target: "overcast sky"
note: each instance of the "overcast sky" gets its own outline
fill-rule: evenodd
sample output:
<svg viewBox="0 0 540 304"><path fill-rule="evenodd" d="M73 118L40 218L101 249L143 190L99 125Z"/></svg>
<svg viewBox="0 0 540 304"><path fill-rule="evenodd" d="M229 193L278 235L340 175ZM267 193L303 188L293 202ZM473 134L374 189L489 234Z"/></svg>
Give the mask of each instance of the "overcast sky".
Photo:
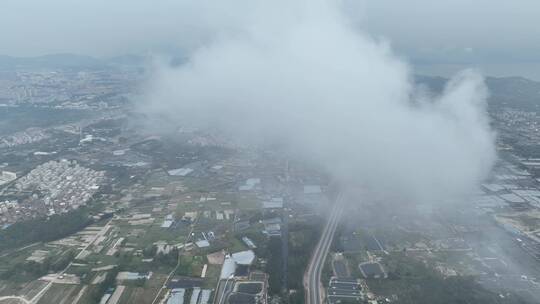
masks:
<svg viewBox="0 0 540 304"><path fill-rule="evenodd" d="M218 26L224 4L217 1L201 0L195 7L191 1L176 0L3 0L0 6L0 54L16 56L31 56L55 53L77 53L98 56L106 56L160 50L183 49L198 45L209 30ZM462 0L441 1L425 0L347 0L345 4L347 12L359 28L373 35L388 38L399 54L418 64L451 68L455 65L472 64L517 70L540 66L540 0Z"/></svg>

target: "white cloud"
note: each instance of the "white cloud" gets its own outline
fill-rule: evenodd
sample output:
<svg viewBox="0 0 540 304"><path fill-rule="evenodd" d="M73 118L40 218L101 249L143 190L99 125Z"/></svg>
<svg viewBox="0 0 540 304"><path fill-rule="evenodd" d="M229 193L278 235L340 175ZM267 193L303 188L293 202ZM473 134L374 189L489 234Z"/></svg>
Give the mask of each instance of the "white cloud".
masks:
<svg viewBox="0 0 540 304"><path fill-rule="evenodd" d="M277 0L273 1L230 1L222 12L226 16L220 21L235 20L219 27L219 33L212 42L194 52L187 64L176 68L161 66L156 71L141 109L152 114L178 121L189 121L214 125L239 136L286 142L291 151L323 165L338 179L345 183L366 185L375 190L394 194L404 200L431 201L442 195L446 196L466 193L488 174L495 159L493 137L485 111L486 90L481 76L471 71L462 72L453 79L442 96L431 99L417 92L411 83L409 67L394 56L385 42L376 41L352 28L342 11L330 1Z"/></svg>

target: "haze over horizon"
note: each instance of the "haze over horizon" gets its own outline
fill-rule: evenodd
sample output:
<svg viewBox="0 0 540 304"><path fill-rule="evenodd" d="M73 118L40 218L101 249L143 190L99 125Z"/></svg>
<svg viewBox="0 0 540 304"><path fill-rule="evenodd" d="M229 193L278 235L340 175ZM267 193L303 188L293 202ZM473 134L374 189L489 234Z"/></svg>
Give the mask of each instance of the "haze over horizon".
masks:
<svg viewBox="0 0 540 304"><path fill-rule="evenodd" d="M471 67L481 69L486 75L499 76L523 76L540 81L540 31L534 23L540 12L540 3L532 0L522 0L519 6L509 2L480 0L473 3L463 0L435 4L427 0L416 0L403 3L387 0L379 1L369 0L357 1L345 0L340 2L354 26L376 37L383 37L389 41L398 55L415 65L422 74L449 76L461 69ZM224 22L223 8L210 1L201 1L197 6L186 0L177 1L167 0L157 3L143 1L134 2L125 0L112 2L103 0L77 2L58 0L44 2L32 0L6 0L0 13L0 35L3 39L0 54L12 56L36 56L59 53L71 53L102 57L107 57L133 53L189 53L192 49L205 45L211 38L212 29ZM431 26L425 27L427 21Z"/></svg>

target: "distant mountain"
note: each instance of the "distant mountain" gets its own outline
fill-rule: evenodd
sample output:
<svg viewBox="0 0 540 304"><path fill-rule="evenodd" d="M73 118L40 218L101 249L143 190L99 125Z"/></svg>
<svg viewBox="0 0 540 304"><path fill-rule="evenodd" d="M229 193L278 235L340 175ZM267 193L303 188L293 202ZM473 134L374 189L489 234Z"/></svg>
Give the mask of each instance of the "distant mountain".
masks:
<svg viewBox="0 0 540 304"><path fill-rule="evenodd" d="M137 55L131 54L127 54L125 55L117 56L104 59L104 61L110 64L118 65L137 66L143 65L148 61L148 57Z"/></svg>
<svg viewBox="0 0 540 304"><path fill-rule="evenodd" d="M0 69L4 70L13 69L89 69L102 68L110 66L142 66L147 62L148 57L130 54L106 58L98 58L89 56L65 53L67 54L54 54L35 57L20 57L4 56L0 55Z"/></svg>
<svg viewBox="0 0 540 304"><path fill-rule="evenodd" d="M93 57L73 54L50 54L52 55L47 55L35 57L22 57L0 56L0 68L4 69L31 68L29 69L44 68L60 69L77 68L96 68L103 67L107 64L99 59Z"/></svg>
<svg viewBox="0 0 540 304"><path fill-rule="evenodd" d="M535 81L520 77L486 77L486 83L488 87L490 95L488 100L490 107L508 107L526 110L540 110L540 82ZM426 86L434 92L439 93L443 90L448 80L447 78L420 75L416 75L415 80L417 84L421 84Z"/></svg>

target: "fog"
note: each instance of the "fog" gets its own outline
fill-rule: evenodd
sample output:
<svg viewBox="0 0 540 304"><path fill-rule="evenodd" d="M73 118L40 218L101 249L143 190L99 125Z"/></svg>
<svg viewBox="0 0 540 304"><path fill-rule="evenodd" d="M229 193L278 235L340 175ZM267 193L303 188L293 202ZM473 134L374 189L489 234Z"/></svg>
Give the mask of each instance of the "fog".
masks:
<svg viewBox="0 0 540 304"><path fill-rule="evenodd" d="M374 35L386 37L391 40L396 51L419 67L421 73L449 76L449 66L480 68L490 76L523 76L539 80L540 76L538 69L540 62L540 29L537 25L537 17L540 13L540 2L534 0L504 1L477 0L473 1L459 0L440 2L425 0L396 1L390 0L341 0L347 15L354 20L354 25ZM0 11L0 55L23 56L38 56L53 53L74 53L95 56L115 56L130 53L184 53L206 41L206 37L227 15L242 19L244 9L233 3L221 3L217 1L167 0L154 1L144 0L131 1L127 0L108 1L104 0L82 1L56 0L43 1L33 0L3 0ZM252 6L253 3L244 2L241 6ZM233 8L238 11L222 13Z"/></svg>
<svg viewBox="0 0 540 304"><path fill-rule="evenodd" d="M149 51L156 48L179 47L188 47L197 41L194 33L199 34L206 31L208 24L215 23L225 16L223 12L234 7L238 12L226 14L241 17L244 9L233 3L221 3L217 1L167 0L154 1L144 0L122 0L110 1L104 0L82 1L58 0L41 1L37 0L3 0L0 12L0 35L2 39L0 54L16 56L34 56L57 52L69 52L100 56L112 56L129 52ZM373 34L388 37L403 52L416 59L446 63L481 61L496 63L540 62L539 52L540 48L540 29L537 25L537 17L540 13L540 2L535 0L505 1L477 0L473 1L461 0L446 1L414 0L403 1L383 0L341 0L342 5L346 7L346 12L358 26ZM245 1L244 5L253 5Z"/></svg>
<svg viewBox="0 0 540 304"><path fill-rule="evenodd" d="M216 127L234 136L266 142L276 141L286 145L290 152L320 164L339 182L393 194L402 201L431 202L439 198L467 194L488 174L495 160L494 137L486 113L486 89L481 76L473 71L463 71L452 79L442 95L436 96L414 87L409 66L395 56L385 41L376 40L354 28L339 6L324 0L298 1L234 1L243 9L222 10L231 23L216 30L215 39L192 53L188 62L176 67L157 63L139 108L152 116L180 123L196 123L202 127ZM236 19L233 13L239 11L243 14Z"/></svg>

